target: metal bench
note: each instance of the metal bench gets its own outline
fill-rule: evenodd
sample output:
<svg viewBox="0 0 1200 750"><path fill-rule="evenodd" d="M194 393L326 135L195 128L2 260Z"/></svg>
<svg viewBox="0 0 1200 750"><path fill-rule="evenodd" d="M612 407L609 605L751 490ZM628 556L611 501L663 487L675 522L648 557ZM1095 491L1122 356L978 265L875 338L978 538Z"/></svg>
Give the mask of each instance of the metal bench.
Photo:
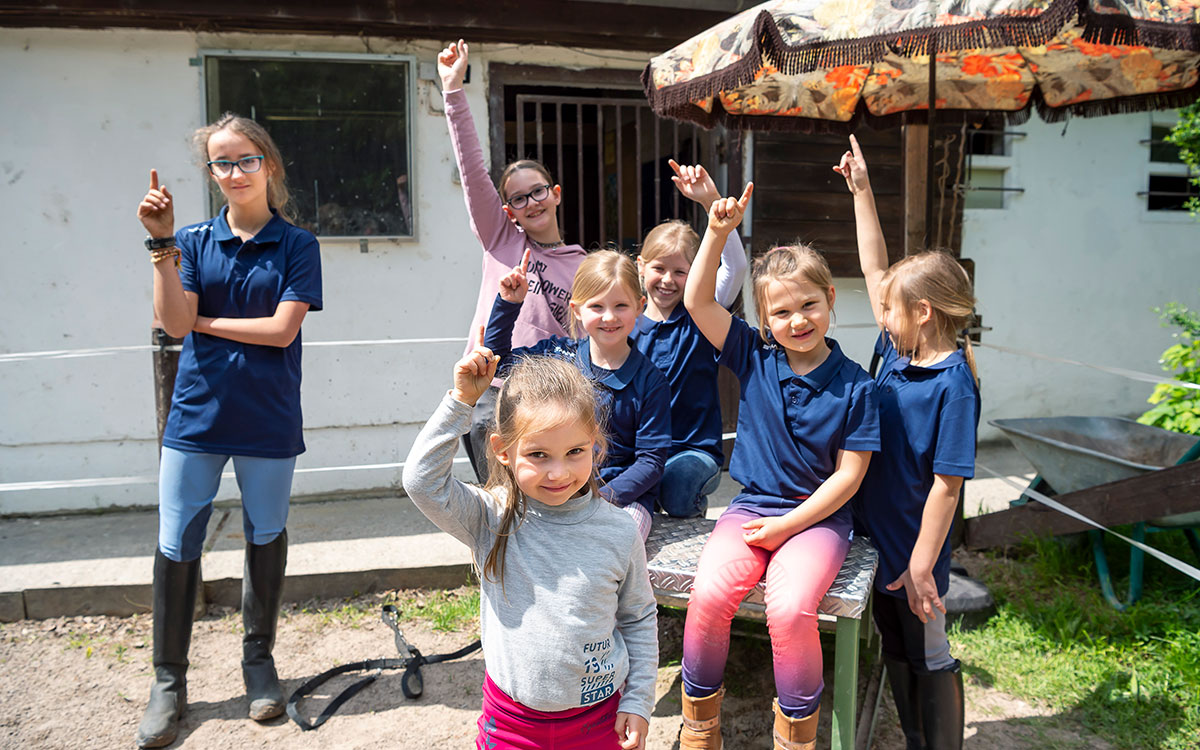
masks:
<svg viewBox="0 0 1200 750"><path fill-rule="evenodd" d="M863 633L861 623L869 608L871 591L878 564L877 553L867 540L857 537L852 543L842 567L818 608L819 628L835 632L834 703L832 722L832 749L837 750L854 750L859 659L859 640ZM646 543L650 580L659 604L686 609L700 554L716 522L704 518L678 519L657 515ZM765 620L764 586L761 581L747 594L736 615L750 619Z"/></svg>

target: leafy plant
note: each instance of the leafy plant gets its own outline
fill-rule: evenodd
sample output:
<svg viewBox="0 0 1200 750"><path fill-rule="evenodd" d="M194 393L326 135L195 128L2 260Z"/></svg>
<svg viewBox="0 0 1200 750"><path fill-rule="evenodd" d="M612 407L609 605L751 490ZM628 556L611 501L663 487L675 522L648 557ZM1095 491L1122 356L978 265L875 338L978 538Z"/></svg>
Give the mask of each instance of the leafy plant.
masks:
<svg viewBox="0 0 1200 750"><path fill-rule="evenodd" d="M1189 168L1192 184L1200 186L1200 100L1180 109L1179 120L1170 133L1165 137L1166 141L1180 148L1180 158ZM1190 197L1185 205L1194 216L1200 217L1200 198Z"/></svg>
<svg viewBox="0 0 1200 750"><path fill-rule="evenodd" d="M1175 379L1189 383L1200 384L1200 314L1176 302L1171 302L1163 309L1156 309L1166 326L1175 326L1182 330L1172 335L1180 341L1164 351L1160 360L1164 370L1172 374ZM1200 435L1200 390L1192 389L1161 383L1156 385L1148 401L1155 406L1138 418L1138 422L1178 432Z"/></svg>

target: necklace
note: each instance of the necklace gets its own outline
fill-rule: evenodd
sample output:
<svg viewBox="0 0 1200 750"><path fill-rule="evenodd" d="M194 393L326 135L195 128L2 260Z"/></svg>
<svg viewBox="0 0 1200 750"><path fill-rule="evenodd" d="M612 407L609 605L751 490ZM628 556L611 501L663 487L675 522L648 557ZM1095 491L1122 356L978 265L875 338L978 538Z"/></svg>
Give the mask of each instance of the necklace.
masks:
<svg viewBox="0 0 1200 750"><path fill-rule="evenodd" d="M548 243L543 243L538 241L527 235L528 240L540 248L545 250L557 248L566 245L565 241L560 240Z"/></svg>

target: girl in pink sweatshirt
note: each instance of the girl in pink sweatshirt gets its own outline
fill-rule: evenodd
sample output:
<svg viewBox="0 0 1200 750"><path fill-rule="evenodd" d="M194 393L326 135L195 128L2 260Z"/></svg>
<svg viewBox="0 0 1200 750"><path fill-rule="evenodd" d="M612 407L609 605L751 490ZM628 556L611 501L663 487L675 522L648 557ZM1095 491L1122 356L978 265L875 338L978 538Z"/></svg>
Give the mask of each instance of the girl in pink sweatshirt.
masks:
<svg viewBox="0 0 1200 750"><path fill-rule="evenodd" d="M505 166L497 188L492 183L462 86L468 64L468 46L461 39L444 49L438 56L438 70L442 81L446 116L472 228L483 249L481 286L466 352L480 343L475 338L488 319L500 278L520 263L527 247L531 254L528 269L529 292L513 330L513 347L529 346L551 336L567 336L569 294L575 272L586 252L579 244L565 243L558 225L557 208L561 200L561 189L540 162L523 159ZM480 482L487 481L486 442L493 419L497 389L495 383L476 403L470 431L462 440Z"/></svg>

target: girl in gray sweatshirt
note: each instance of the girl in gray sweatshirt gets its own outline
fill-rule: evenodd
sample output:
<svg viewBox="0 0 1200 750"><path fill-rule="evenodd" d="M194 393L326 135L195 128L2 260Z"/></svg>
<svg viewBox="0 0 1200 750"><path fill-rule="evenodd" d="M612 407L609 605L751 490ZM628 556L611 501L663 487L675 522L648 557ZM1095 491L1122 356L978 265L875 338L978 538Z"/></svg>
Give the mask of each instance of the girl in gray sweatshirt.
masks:
<svg viewBox="0 0 1200 750"><path fill-rule="evenodd" d="M494 378L497 359L487 348L477 347L454 366L454 385L420 433L405 463L403 486L416 505L435 525L471 547L481 578L481 632L486 671L477 746L494 749L563 746L602 750L642 750L653 703L658 654L655 599L648 580L644 547L632 517L601 498L596 472L604 451L603 431L596 414L595 386L571 364L543 356L528 359L515 366L498 395L497 426L489 448L489 483L482 489L452 479L451 469L459 438L470 426L472 407Z"/></svg>

